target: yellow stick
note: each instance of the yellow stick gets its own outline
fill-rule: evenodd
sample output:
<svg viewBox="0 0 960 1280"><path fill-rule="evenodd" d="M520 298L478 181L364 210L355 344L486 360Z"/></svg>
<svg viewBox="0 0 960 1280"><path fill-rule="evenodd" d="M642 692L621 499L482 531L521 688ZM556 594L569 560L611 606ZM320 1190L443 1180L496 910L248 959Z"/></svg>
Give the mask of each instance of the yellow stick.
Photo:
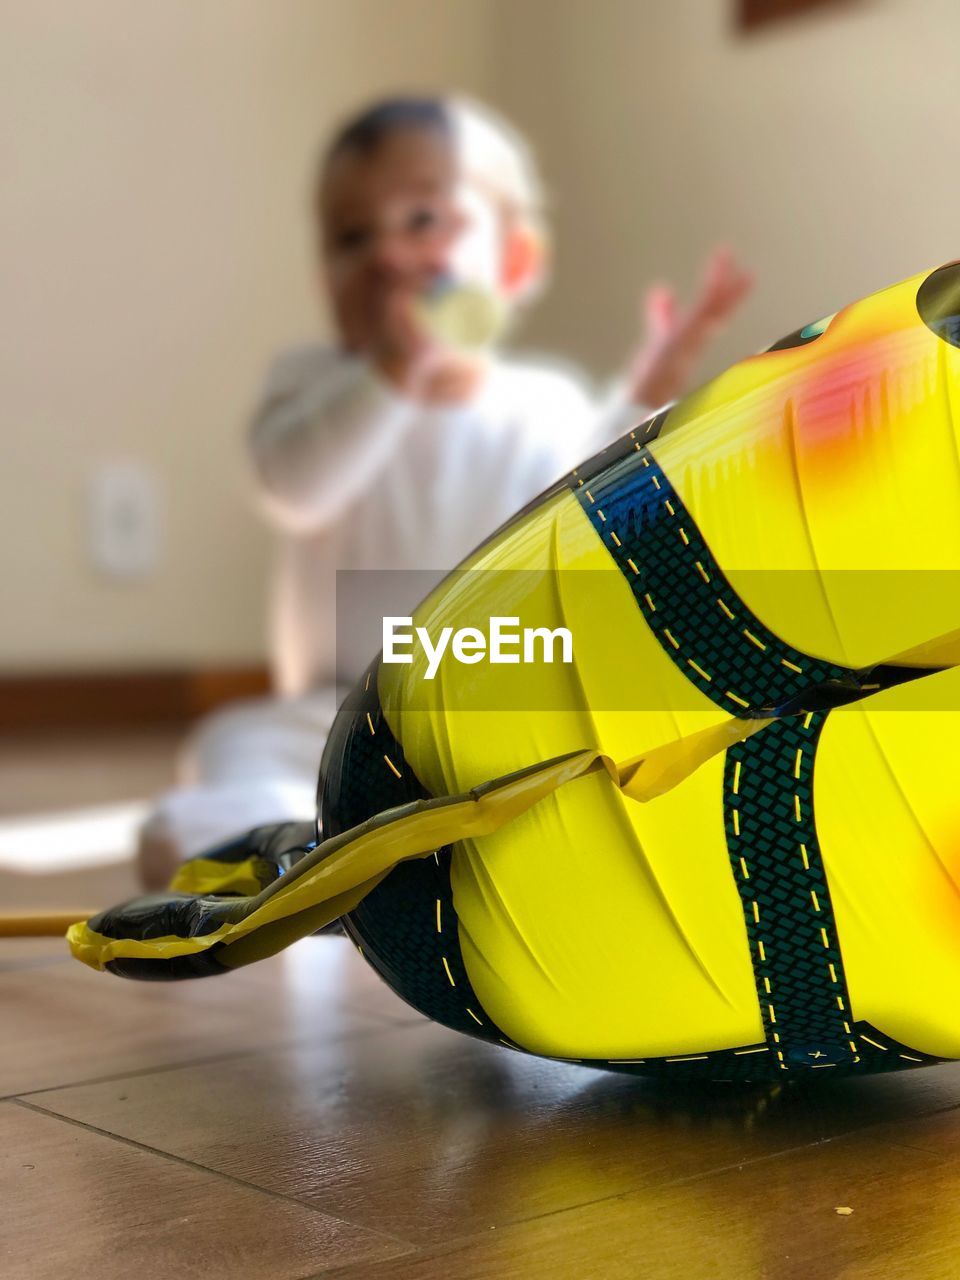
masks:
<svg viewBox="0 0 960 1280"><path fill-rule="evenodd" d="M69 927L80 920L87 919L93 913L88 910L49 912L31 914L27 913L19 913L0 915L0 937L45 937L64 936Z"/></svg>

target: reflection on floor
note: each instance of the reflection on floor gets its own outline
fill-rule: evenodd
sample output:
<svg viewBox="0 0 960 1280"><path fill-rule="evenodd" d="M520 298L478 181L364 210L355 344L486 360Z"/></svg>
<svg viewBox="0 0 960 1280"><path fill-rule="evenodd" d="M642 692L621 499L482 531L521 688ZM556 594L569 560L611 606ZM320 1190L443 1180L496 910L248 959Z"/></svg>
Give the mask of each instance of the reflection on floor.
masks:
<svg viewBox="0 0 960 1280"><path fill-rule="evenodd" d="M133 1275L288 1280L318 1276L478 1280L495 1277L818 1278L957 1277L960 1273L960 1070L948 1066L897 1076L782 1088L671 1088L539 1060L478 1043L427 1023L382 988L344 938L307 939L282 956L224 978L166 986L123 982L72 964L57 941L0 942L0 996L5 1014L0 1059L0 1270L6 1280L57 1280L78 1271L101 1280Z"/></svg>
<svg viewBox="0 0 960 1280"><path fill-rule="evenodd" d="M136 835L150 796L170 785L182 729L170 727L138 733L104 733L93 737L76 734L0 737L0 901L5 909L102 907L137 892L130 860Z"/></svg>

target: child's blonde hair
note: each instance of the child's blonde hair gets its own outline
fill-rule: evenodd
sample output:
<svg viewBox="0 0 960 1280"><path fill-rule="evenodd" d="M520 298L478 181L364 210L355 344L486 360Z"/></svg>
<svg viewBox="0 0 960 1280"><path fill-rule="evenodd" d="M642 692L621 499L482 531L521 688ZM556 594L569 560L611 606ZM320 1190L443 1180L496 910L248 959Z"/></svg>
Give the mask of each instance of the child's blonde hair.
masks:
<svg viewBox="0 0 960 1280"><path fill-rule="evenodd" d="M464 97L454 97L444 101L452 125L457 148L468 181L487 193L499 206L506 216L521 219L542 234L545 228L543 187L532 150L520 133L489 108Z"/></svg>
<svg viewBox="0 0 960 1280"><path fill-rule="evenodd" d="M465 97L400 97L381 99L347 120L338 130L324 152L318 175L318 189L333 158L346 151L372 152L387 135L396 130L414 128L438 131L450 137L460 158L467 181L491 198L506 218L522 222L542 237L546 234L543 189L531 149L519 133L491 109Z"/></svg>

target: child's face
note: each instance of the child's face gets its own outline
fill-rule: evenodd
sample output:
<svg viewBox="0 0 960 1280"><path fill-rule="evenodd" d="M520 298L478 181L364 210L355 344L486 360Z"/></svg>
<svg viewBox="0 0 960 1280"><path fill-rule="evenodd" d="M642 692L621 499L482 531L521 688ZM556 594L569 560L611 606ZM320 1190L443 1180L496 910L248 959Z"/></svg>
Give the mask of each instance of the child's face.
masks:
<svg viewBox="0 0 960 1280"><path fill-rule="evenodd" d="M372 152L344 151L330 163L320 194L321 249L326 282L340 336L348 350L363 351L368 345L378 310L387 291L400 287L420 295L439 279L451 276L490 286L496 282L500 253L498 220L491 204L461 183L457 157L452 143L436 130L404 129L389 133Z"/></svg>

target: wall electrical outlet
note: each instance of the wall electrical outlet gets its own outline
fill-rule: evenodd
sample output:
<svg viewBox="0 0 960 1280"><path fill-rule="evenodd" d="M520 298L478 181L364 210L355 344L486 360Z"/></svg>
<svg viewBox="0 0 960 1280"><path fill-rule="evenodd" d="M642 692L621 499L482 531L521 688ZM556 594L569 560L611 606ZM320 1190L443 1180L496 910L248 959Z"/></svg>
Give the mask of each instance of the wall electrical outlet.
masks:
<svg viewBox="0 0 960 1280"><path fill-rule="evenodd" d="M144 463L132 459L102 462L91 476L89 491L89 544L92 561L100 572L115 578L134 580L150 576L157 569L161 547L159 483L155 472Z"/></svg>

